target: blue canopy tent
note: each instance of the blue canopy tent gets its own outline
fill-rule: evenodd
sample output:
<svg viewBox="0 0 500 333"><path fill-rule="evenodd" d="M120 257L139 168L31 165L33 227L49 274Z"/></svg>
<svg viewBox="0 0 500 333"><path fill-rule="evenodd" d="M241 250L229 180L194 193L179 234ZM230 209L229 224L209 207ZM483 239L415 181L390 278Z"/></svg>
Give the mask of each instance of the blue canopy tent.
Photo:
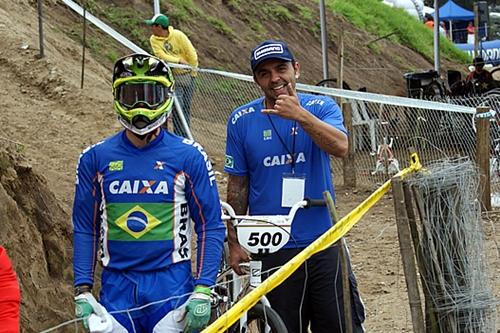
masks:
<svg viewBox="0 0 500 333"><path fill-rule="evenodd" d="M440 20L449 21L470 20L474 20L474 13L471 11L465 9L456 4L451 0L450 0L439 8L439 16Z"/></svg>
<svg viewBox="0 0 500 333"><path fill-rule="evenodd" d="M474 14L473 12L463 8L455 3L451 0L450 0L439 8L439 19L443 21L449 21L450 40L453 40L452 27L452 21L461 21L474 20Z"/></svg>

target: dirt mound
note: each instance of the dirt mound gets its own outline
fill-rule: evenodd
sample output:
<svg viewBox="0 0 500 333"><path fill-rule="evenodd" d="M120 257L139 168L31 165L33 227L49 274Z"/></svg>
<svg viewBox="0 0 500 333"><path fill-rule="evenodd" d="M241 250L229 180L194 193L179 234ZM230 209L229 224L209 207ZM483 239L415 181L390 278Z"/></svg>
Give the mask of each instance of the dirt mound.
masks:
<svg viewBox="0 0 500 333"><path fill-rule="evenodd" d="M72 269L70 264L72 254L70 217L65 213L55 197L48 188L46 181L43 177L34 172L30 165L17 151L19 145L10 145L0 142L0 214L3 218L0 236L0 242L7 250L11 258L20 283L22 292L21 323L26 332L39 331L70 318L73 306L71 296L72 290L68 282L72 280Z"/></svg>

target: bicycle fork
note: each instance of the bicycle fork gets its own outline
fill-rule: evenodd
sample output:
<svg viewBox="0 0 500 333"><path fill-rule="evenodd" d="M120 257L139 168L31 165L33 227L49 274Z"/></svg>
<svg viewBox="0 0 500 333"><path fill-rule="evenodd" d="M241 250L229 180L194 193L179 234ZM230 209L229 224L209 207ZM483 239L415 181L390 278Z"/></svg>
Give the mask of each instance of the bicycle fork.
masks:
<svg viewBox="0 0 500 333"><path fill-rule="evenodd" d="M251 260L249 263L249 290L252 290L256 288L261 284L262 280L261 274L262 272L262 261ZM241 295L243 290L242 283L242 278L233 272L234 287L233 290L233 299L237 299ZM248 333L248 324L247 311L240 318L240 333ZM263 296L259 301L265 306L270 307L270 303L267 297ZM266 324L265 331L267 333L271 332L271 328Z"/></svg>

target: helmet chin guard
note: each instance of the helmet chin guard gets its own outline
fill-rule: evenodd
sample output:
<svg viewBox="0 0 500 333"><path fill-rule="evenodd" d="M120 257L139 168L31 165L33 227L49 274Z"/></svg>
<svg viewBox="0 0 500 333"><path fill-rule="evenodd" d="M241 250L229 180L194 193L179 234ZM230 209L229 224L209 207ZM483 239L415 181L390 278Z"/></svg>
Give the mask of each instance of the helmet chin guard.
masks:
<svg viewBox="0 0 500 333"><path fill-rule="evenodd" d="M134 126L134 122L132 123L127 122L123 117L118 116L118 119L122 126L129 130L138 135L144 135L154 130L160 126L166 121L167 117L165 114L155 121L151 123L147 124L143 127L139 127L135 125Z"/></svg>

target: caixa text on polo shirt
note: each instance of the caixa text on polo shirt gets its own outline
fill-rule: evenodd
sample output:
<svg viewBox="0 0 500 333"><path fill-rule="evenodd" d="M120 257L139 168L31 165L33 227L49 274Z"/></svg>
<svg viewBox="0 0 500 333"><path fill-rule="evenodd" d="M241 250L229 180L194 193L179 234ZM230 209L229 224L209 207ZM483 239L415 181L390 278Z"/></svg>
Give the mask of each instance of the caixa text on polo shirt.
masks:
<svg viewBox="0 0 500 333"><path fill-rule="evenodd" d="M263 163L266 167L270 167L282 165L291 164L292 162L292 156L289 154L283 154L281 155L267 156L263 159ZM295 164L297 164L306 162L305 155L303 152L300 152L295 155L296 156L295 160Z"/></svg>

